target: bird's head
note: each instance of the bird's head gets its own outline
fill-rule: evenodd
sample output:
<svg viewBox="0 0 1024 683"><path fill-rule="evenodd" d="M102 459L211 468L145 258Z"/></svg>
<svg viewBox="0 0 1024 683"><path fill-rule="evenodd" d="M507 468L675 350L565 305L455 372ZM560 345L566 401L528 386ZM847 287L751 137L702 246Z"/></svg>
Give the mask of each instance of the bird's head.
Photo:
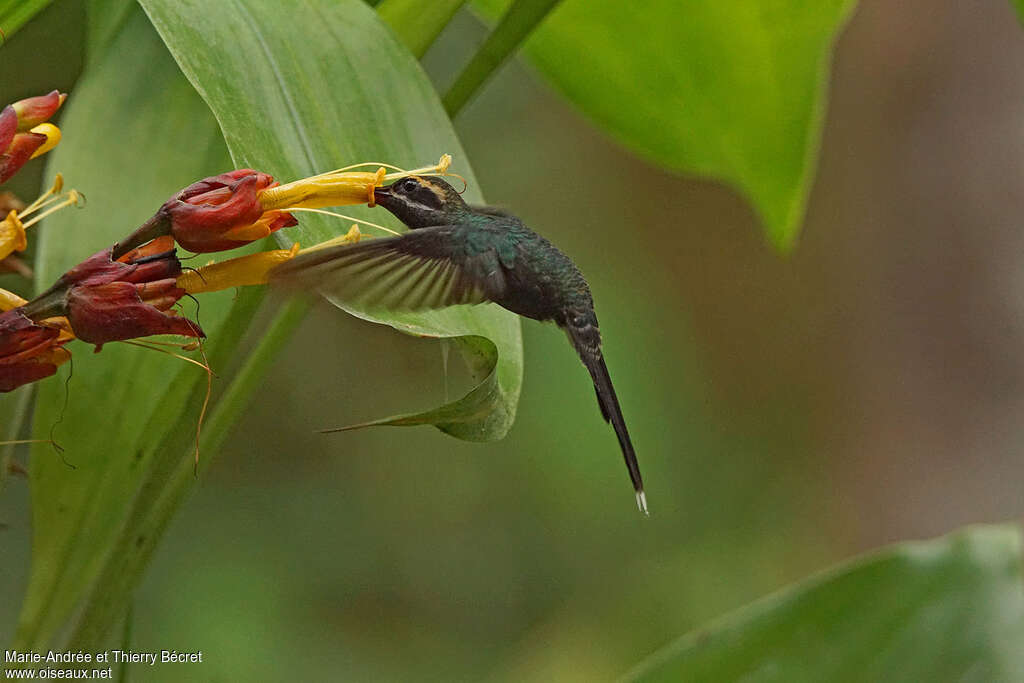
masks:
<svg viewBox="0 0 1024 683"><path fill-rule="evenodd" d="M388 186L374 188L374 202L387 209L412 229L448 224L457 216L469 210L461 196L450 184L436 176L408 176Z"/></svg>

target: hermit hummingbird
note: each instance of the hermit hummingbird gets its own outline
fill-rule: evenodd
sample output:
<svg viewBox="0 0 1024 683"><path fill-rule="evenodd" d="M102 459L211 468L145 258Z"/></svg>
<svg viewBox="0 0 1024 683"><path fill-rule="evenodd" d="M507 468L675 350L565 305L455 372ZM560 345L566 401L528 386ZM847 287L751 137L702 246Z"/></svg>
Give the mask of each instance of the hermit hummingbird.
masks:
<svg viewBox="0 0 1024 683"><path fill-rule="evenodd" d="M636 456L602 352L602 343L590 287L572 260L516 217L496 208L468 205L452 186L437 176L408 176L390 185L373 189L374 202L386 208L411 229L402 235L322 248L301 253L275 270L273 278L307 284L344 300L395 310L423 310L462 304L493 302L517 314L539 321L552 321L564 330L592 377L602 415L614 428L634 487L638 508L647 514L647 504Z"/></svg>

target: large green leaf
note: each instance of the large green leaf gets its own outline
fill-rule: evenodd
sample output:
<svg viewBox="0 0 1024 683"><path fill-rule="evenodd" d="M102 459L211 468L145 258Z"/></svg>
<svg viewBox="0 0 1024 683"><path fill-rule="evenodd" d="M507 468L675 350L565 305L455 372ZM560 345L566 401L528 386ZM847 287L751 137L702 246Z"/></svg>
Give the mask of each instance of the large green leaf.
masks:
<svg viewBox="0 0 1024 683"><path fill-rule="evenodd" d="M65 410L65 384L59 376L39 384L34 425L35 436L45 435L56 425L55 437L66 446L66 465L47 445L33 448L31 471L33 498L33 550L30 582L20 618L17 641L21 647L39 647L49 643L105 564L127 560L108 557L149 469L168 446L176 446L175 459L185 465L186 447L167 433L184 412L193 425L199 409L196 393L206 377L199 369L166 356L122 344L108 344L99 355L84 344L74 342L73 377L67 382L68 400ZM177 189L196 178L231 166L215 120L178 70L141 12L137 10L120 32L106 58L94 64L70 97L63 117L64 141L49 158L49 175L58 170L89 199L86 207L52 216L39 236L37 271L38 282L50 283L64 270L127 234ZM231 307L252 308L251 295L235 298L228 292L203 298L200 321L212 340L207 351L218 360L241 331L223 324Z"/></svg>
<svg viewBox="0 0 1024 683"><path fill-rule="evenodd" d="M215 113L236 162L270 172L280 179L293 179L362 161L385 161L406 167L421 166L451 152L469 183L468 199L480 201L480 195L459 143L429 81L406 49L398 43L372 10L358 0L308 0L294 7L250 1L207 3L200 0L142 0L142 4L185 73ZM434 424L447 433L469 440L491 440L504 436L514 419L522 372L521 343L518 318L495 305L376 317L350 309L352 313L415 335L455 338L478 384L465 398L439 410L382 420L375 424ZM298 228L276 234L286 247L295 239L306 246L337 236L349 227L339 220L305 217ZM401 229L401 225L384 211L355 207L347 212Z"/></svg>
<svg viewBox="0 0 1024 683"><path fill-rule="evenodd" d="M1014 525L970 528L936 540L900 544L872 554L788 588L690 634L650 658L627 678L634 681L746 681L791 683L805 681L885 681L889 683L931 681L1019 682L1024 679L1024 590L1022 583L1021 531Z"/></svg>
<svg viewBox="0 0 1024 683"><path fill-rule="evenodd" d="M822 125L832 45L855 4L855 0L655 0L639 3L565 0L526 43L525 49L539 69L573 102L625 144L647 158L669 168L719 178L739 188L755 206L772 241L782 248L790 246L798 234L813 178ZM497 17L509 0L477 0L488 16Z"/></svg>

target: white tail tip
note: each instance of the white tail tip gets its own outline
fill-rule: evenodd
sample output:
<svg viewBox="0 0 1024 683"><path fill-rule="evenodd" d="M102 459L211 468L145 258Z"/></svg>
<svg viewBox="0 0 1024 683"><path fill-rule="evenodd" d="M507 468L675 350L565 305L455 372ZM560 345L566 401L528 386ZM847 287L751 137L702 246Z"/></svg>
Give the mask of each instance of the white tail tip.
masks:
<svg viewBox="0 0 1024 683"><path fill-rule="evenodd" d="M645 514L645 515L649 516L649 512L648 508L645 494L643 490L641 490L636 492L636 499L639 510Z"/></svg>

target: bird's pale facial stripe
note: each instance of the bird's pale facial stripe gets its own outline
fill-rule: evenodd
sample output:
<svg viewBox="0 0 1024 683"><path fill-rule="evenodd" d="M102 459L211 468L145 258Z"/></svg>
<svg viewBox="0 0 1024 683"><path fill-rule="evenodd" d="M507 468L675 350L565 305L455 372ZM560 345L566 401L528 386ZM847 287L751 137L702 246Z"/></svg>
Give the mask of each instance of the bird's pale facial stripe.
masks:
<svg viewBox="0 0 1024 683"><path fill-rule="evenodd" d="M419 184L419 188L410 193L405 194L406 201L409 205L430 211L435 211L439 209L444 205L445 197L443 190L422 178L413 177ZM429 201L432 199L436 201Z"/></svg>
<svg viewBox="0 0 1024 683"><path fill-rule="evenodd" d="M446 200L446 196L443 190L439 187L425 180L420 180L421 185L431 191L437 199L438 206L442 206Z"/></svg>
<svg viewBox="0 0 1024 683"><path fill-rule="evenodd" d="M424 203L410 197L405 198L407 204L412 208L420 209L426 211L437 211L439 207Z"/></svg>

